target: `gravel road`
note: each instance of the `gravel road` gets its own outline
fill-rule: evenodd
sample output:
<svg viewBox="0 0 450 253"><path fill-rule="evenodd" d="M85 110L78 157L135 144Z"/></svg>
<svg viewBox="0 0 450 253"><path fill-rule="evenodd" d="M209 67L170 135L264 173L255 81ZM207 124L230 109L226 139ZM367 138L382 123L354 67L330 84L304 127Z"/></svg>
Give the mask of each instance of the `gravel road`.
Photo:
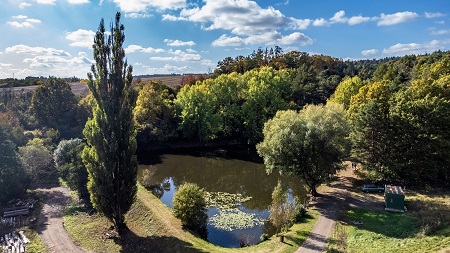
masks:
<svg viewBox="0 0 450 253"><path fill-rule="evenodd" d="M347 161L346 169L338 173L336 180L332 183L332 187L325 187L321 188L320 196L315 198L314 203L312 208L316 209L319 213L319 217L310 234L304 243L295 253L313 253L323 252L326 250L327 242L335 226L336 222L342 213L351 208L363 208L380 211L384 210L382 200L382 196L375 194L356 194L355 192L354 183L356 178L350 165Z"/></svg>
<svg viewBox="0 0 450 253"><path fill-rule="evenodd" d="M67 188L59 186L45 189L42 188L38 190L42 195L43 206L41 215L38 220L39 224L39 234L45 243L49 253L70 253L87 252L74 243L74 242L65 229L63 223L62 218L65 205L70 199L70 194Z"/></svg>

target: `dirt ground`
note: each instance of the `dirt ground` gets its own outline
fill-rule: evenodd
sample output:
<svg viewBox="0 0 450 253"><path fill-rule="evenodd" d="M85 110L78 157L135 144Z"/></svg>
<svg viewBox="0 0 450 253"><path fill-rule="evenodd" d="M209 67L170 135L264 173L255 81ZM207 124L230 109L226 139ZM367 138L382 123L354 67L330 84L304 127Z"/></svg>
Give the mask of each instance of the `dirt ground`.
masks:
<svg viewBox="0 0 450 253"><path fill-rule="evenodd" d="M43 197L42 199L43 205L41 214L38 220L38 232L45 244L49 253L71 253L86 252L86 251L74 243L74 242L65 229L62 219L64 208L70 199L70 194L68 189L59 185L58 187L44 188L39 189L38 191Z"/></svg>
<svg viewBox="0 0 450 253"><path fill-rule="evenodd" d="M302 253L323 252L326 250L327 242L334 228L336 222L344 211L350 209L361 208L380 211L384 210L383 197L382 193L378 194L372 194L364 193L358 189L358 178L351 166L351 162L345 162L346 168L338 173L329 185L321 186L318 190L320 196L314 198L310 204L310 208L317 209L320 215L309 236L302 246L295 253Z"/></svg>

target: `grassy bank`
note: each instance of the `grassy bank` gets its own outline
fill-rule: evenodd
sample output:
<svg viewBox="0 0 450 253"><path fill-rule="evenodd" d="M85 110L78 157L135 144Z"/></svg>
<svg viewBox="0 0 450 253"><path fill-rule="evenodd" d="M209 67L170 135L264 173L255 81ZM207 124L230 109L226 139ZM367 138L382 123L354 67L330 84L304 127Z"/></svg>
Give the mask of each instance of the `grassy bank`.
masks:
<svg viewBox="0 0 450 253"><path fill-rule="evenodd" d="M328 252L450 252L450 195L444 192L435 191L431 192L407 192L405 205L408 207L408 212L404 213L378 212L362 209L349 210L340 222L338 222L329 243ZM352 221L360 221L364 224L356 225Z"/></svg>
<svg viewBox="0 0 450 253"><path fill-rule="evenodd" d="M257 245L245 248L233 249L219 247L205 241L185 231L181 227L181 223L172 214L169 208L145 189L139 186L136 202L126 216L126 220L129 230L120 240L116 239L108 239L111 225L105 218L99 215L89 216L73 207L67 213L64 218L65 226L67 230L75 240L86 249L96 252L257 252L294 252L305 239L317 219L317 213L310 211L309 216L304 223L294 225L289 232L285 233L285 243L279 242L279 238L273 237L266 241Z"/></svg>

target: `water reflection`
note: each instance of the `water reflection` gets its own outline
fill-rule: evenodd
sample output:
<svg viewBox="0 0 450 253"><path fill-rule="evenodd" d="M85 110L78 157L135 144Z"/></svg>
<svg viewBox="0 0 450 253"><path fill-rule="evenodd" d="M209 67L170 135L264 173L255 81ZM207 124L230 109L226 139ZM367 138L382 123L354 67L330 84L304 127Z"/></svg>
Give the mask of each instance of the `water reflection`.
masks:
<svg viewBox="0 0 450 253"><path fill-rule="evenodd" d="M306 193L303 182L298 178L281 176L276 173L267 175L263 164L255 152L246 148L235 148L233 149L203 150L192 150L186 152L158 154L154 153L139 156L139 164L138 179L141 184L153 192L162 202L171 207L173 196L178 186L185 182L195 183L209 192L219 192L238 193L252 198L244 203L239 208L242 212L255 215L265 220L269 217L268 207L271 203L271 194L280 178L284 186L290 189L291 195L298 196L303 200ZM210 225L207 226L209 242L225 247L239 247L243 244L255 244L259 242L261 233L274 234L274 229L267 221L264 225L230 231L222 231ZM207 217L211 217L218 212L217 208L209 208Z"/></svg>

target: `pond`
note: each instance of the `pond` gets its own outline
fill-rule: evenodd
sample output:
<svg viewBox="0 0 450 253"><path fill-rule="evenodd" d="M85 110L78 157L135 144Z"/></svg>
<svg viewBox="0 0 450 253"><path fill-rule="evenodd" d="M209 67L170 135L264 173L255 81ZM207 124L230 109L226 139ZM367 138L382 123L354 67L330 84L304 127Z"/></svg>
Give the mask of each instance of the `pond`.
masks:
<svg viewBox="0 0 450 253"><path fill-rule="evenodd" d="M171 208L173 196L179 186L185 182L195 183L209 193L223 192L231 194L235 197L243 198L242 203L233 210L223 210L217 207L208 208L207 240L212 243L224 247L240 247L242 243L249 245L258 244L262 232L272 236L275 232L274 227L266 221L269 216L268 209L271 203L271 195L279 179L289 192L289 197L298 196L302 202L306 195L306 190L301 179L293 177L280 176L278 172L267 175L262 160L253 148L242 147L203 149L193 149L173 152L142 154L138 156L139 164L138 179L140 183L148 189L164 203Z"/></svg>

